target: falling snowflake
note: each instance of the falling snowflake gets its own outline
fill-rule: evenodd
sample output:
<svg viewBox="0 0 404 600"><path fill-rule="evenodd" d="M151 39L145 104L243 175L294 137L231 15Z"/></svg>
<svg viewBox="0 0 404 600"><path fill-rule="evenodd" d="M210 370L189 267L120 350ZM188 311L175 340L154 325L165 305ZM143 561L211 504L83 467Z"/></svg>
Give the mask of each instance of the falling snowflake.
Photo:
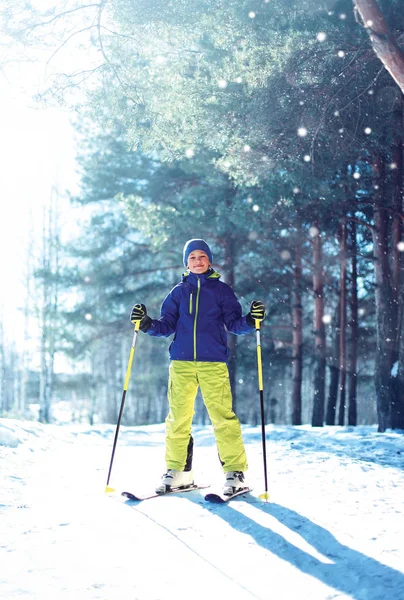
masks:
<svg viewBox="0 0 404 600"><path fill-rule="evenodd" d="M364 133L367 135L371 134L372 130L370 127L367 127L364 129Z"/></svg>
<svg viewBox="0 0 404 600"><path fill-rule="evenodd" d="M217 83L219 88L224 89L227 87L228 83L226 80L222 79L219 79Z"/></svg>
<svg viewBox="0 0 404 600"><path fill-rule="evenodd" d="M250 19L254 19L256 15L256 13L252 11L248 13L248 15Z"/></svg>
<svg viewBox="0 0 404 600"><path fill-rule="evenodd" d="M303 137L305 137L307 134L308 133L306 128L304 127L299 127L297 131L298 136Z"/></svg>
<svg viewBox="0 0 404 600"><path fill-rule="evenodd" d="M185 151L185 154L188 159L189 158L193 158L194 156L194 150L191 148L190 148Z"/></svg>
<svg viewBox="0 0 404 600"><path fill-rule="evenodd" d="M243 150L245 152L249 152L251 149L252 148L248 145L244 145Z"/></svg>
<svg viewBox="0 0 404 600"><path fill-rule="evenodd" d="M356 172L353 174L353 178L355 179L359 179L360 177L360 173Z"/></svg>
<svg viewBox="0 0 404 600"><path fill-rule="evenodd" d="M325 314L322 319L322 320L324 324L327 324L331 323L332 319L331 315L327 314Z"/></svg>
<svg viewBox="0 0 404 600"><path fill-rule="evenodd" d="M398 251L403 252L404 252L404 241L400 241L397 245L397 247Z"/></svg>
<svg viewBox="0 0 404 600"><path fill-rule="evenodd" d="M338 50L337 56L341 58L343 58L345 56L345 52L341 50L339 52Z"/></svg>
<svg viewBox="0 0 404 600"><path fill-rule="evenodd" d="M339 112L337 109L334 113L334 116L337 117L341 114Z"/></svg>
<svg viewBox="0 0 404 600"><path fill-rule="evenodd" d="M367 27L371 28L373 25L373 21L371 20L367 20L366 23L366 27Z"/></svg>
<svg viewBox="0 0 404 600"><path fill-rule="evenodd" d="M252 207L252 208L254 212L258 212L260 209L260 207L256 204L255 203Z"/></svg>
<svg viewBox="0 0 404 600"><path fill-rule="evenodd" d="M304 161L306 162L310 162L311 160L311 159L310 155L305 155L303 158Z"/></svg>
<svg viewBox="0 0 404 600"><path fill-rule="evenodd" d="M318 228L314 226L311 226L309 230L309 235L314 238L315 237L319 235L319 233L320 233Z"/></svg>
<svg viewBox="0 0 404 600"><path fill-rule="evenodd" d="M298 187L294 187L292 191L293 191L293 194L298 194L300 192L300 188Z"/></svg>
<svg viewBox="0 0 404 600"><path fill-rule="evenodd" d="M283 250L281 253L281 258L284 260L289 260L291 257L291 253L287 250Z"/></svg>
<svg viewBox="0 0 404 600"><path fill-rule="evenodd" d="M345 13L341 13L339 16L339 17L341 20L345 20L346 19L346 15Z"/></svg>
<svg viewBox="0 0 404 600"><path fill-rule="evenodd" d="M319 42L321 42L325 41L327 36L326 35L324 32L319 32L316 37Z"/></svg>
<svg viewBox="0 0 404 600"><path fill-rule="evenodd" d="M393 170L397 169L397 163L394 162L390 164L389 167L392 171Z"/></svg>
<svg viewBox="0 0 404 600"><path fill-rule="evenodd" d="M242 84L242 76L241 78L240 76L236 78L235 81L235 82L240 84L241 82Z"/></svg>
<svg viewBox="0 0 404 600"><path fill-rule="evenodd" d="M92 315L90 313L86 313L85 315L85 319L88 321L90 321L92 319Z"/></svg>

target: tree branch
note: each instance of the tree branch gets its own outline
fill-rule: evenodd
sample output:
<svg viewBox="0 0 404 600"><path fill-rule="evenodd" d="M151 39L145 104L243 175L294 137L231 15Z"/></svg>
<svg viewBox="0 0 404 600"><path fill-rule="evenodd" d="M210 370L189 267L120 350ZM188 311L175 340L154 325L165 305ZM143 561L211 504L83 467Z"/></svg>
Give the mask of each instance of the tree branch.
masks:
<svg viewBox="0 0 404 600"><path fill-rule="evenodd" d="M112 70L116 78L124 93L125 97L129 98L135 105L139 105L139 101L134 99L133 96L128 97L127 91L127 87L123 82L118 71L117 67L113 64L111 62L107 56L105 50L102 38L101 30L102 28L101 23L102 13L105 6L105 2L103 2L99 5L97 23L98 39L100 50L105 62Z"/></svg>
<svg viewBox="0 0 404 600"><path fill-rule="evenodd" d="M362 23L369 35L374 50L376 54L404 94L404 54L390 30L378 5L376 0L353 0L354 6L355 14L360 16Z"/></svg>
<svg viewBox="0 0 404 600"><path fill-rule="evenodd" d="M33 24L29 26L22 30L23 33L45 26L54 22L62 18L67 15L71 14L80 10L84 10L88 8L98 7L102 5L102 3L94 3L90 4L79 6L63 12L57 14L48 20Z"/></svg>

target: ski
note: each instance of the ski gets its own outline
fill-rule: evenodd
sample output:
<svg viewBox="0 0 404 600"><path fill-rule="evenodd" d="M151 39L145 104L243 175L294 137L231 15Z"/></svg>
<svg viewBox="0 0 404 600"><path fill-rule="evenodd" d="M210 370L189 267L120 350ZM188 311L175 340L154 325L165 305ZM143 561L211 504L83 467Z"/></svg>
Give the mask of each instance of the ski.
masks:
<svg viewBox="0 0 404 600"><path fill-rule="evenodd" d="M194 491L200 489L204 489L209 487L209 484L204 484L200 485L194 484L193 485L186 487L171 488L171 489L165 492L161 493L157 493L155 492L148 495L140 495L127 491L122 491L121 495L129 500L134 501L142 501L167 495L184 493Z"/></svg>
<svg viewBox="0 0 404 600"><path fill-rule="evenodd" d="M209 502L216 503L225 503L233 499L238 496L251 492L252 488L248 487L244 487L229 495L213 493L209 493L205 496L205 500Z"/></svg>

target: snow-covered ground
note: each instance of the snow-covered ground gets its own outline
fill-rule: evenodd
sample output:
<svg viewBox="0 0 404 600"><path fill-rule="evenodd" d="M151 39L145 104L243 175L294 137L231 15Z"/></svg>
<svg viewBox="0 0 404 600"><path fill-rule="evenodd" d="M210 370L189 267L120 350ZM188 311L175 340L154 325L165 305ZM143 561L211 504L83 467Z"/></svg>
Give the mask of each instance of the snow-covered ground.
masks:
<svg viewBox="0 0 404 600"><path fill-rule="evenodd" d="M201 599L262 600L404 600L404 433L378 434L373 427L313 429L309 427L268 426L266 430L270 503L257 498L265 489L260 428L243 427L250 465L248 481L254 488L254 495L222 505L205 503L202 491L150 500L135 504L127 502L117 494L104 494L115 428L111 426L47 425L0 418L0 599L142 600ZM164 469L164 425L121 429L110 484L118 490L148 491L154 487ZM195 427L195 479L220 487L223 480L210 427Z"/></svg>

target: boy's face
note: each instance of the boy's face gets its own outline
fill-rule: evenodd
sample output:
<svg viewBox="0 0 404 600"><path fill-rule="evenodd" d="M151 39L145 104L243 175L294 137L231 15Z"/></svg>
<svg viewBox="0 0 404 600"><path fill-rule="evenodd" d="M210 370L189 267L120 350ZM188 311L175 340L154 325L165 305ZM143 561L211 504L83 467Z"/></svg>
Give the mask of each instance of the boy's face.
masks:
<svg viewBox="0 0 404 600"><path fill-rule="evenodd" d="M188 259L187 267L191 273L200 274L205 273L209 269L210 263L208 257L204 251L200 250L195 250L190 253Z"/></svg>

